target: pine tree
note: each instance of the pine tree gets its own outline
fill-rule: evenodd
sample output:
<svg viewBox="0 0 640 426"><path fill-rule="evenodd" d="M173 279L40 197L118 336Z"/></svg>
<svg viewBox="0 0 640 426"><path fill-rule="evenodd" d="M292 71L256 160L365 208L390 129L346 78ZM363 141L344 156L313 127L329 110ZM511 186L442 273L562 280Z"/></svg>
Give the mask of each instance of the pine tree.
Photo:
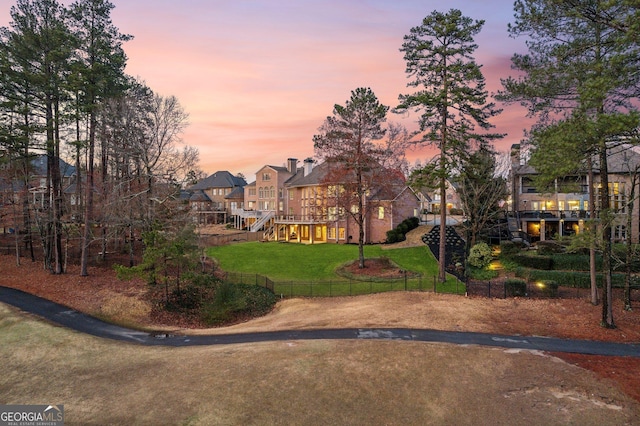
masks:
<svg viewBox="0 0 640 426"><path fill-rule="evenodd" d="M479 66L472 57L477 47L473 39L480 31L485 21L475 21L462 15L461 11L452 8L448 13L434 12L424 18L420 26L415 27L405 36L401 51L406 62L406 72L411 79L407 86L417 89L413 93L399 96L399 104L394 111L400 113L414 110L419 113L418 143L436 146L439 151L439 159L434 171L439 182L440 208L439 280L443 283L446 279L445 272L446 182L455 168L470 151L473 144L483 145L503 136L485 132L492 127L488 120L500 112L493 103L488 103L484 77ZM476 133L476 128L482 129L485 133Z"/></svg>

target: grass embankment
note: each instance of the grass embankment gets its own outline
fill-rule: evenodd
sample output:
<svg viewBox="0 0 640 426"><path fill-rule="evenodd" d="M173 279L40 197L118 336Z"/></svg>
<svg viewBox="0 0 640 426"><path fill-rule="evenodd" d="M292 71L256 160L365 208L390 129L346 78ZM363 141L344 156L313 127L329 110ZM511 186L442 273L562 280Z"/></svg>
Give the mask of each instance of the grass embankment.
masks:
<svg viewBox="0 0 640 426"><path fill-rule="evenodd" d="M347 289L334 286L347 281L335 272L339 267L358 258L358 247L354 245L343 245L327 244L309 245L253 242L208 248L207 254L218 261L220 268L229 272L263 275L281 285L291 286L284 293L289 294L292 286L308 286L305 290L299 287L296 295L341 295L405 289L405 281L393 281L377 280L376 285L366 285L356 289L351 283ZM407 281L406 289L433 289L434 279L437 275L438 265L430 250L425 246L384 250L378 245L365 246L365 258L387 257L401 268L421 275L420 279L411 279ZM454 277L449 276L446 283L436 285L439 292L464 292L464 287ZM371 282L365 276L364 281Z"/></svg>

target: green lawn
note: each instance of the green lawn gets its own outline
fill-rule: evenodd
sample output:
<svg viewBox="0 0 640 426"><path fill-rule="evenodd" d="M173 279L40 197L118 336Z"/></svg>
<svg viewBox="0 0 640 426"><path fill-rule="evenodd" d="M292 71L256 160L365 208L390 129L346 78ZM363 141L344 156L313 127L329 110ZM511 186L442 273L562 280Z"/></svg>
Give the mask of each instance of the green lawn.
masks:
<svg viewBox="0 0 640 426"><path fill-rule="evenodd" d="M278 284L316 286L305 291L296 291L295 294L306 295L332 295L368 293L374 291L399 290L405 288L405 282L391 282L386 286L377 283L375 290L371 285L360 285L355 287L350 284L348 288L331 287L327 288L317 287L323 283L345 282L335 271L341 264L357 259L359 248L355 245L318 244L314 245L251 242L223 246L211 247L207 250L208 255L216 259L223 270L236 273L264 275ZM421 279L410 280L406 287L410 289L433 289L434 278L437 274L437 262L427 247L400 248L384 251L380 245L365 246L365 258L371 258L384 256L391 259L403 269L421 274ZM453 277L449 277L446 283L438 285L438 291L447 292L465 292L464 287Z"/></svg>

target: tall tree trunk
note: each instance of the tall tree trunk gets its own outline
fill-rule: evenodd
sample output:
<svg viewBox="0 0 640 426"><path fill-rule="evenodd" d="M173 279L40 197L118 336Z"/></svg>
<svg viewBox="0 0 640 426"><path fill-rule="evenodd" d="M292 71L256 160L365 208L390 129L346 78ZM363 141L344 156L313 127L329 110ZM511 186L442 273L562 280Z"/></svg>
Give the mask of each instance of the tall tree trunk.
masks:
<svg viewBox="0 0 640 426"><path fill-rule="evenodd" d="M93 191L94 185L94 166L95 144L96 120L95 115L92 111L90 115L88 148L87 169L87 181L85 187L85 200L84 227L82 241L81 266L80 271L80 276L88 276L88 258L89 248L92 238L92 231L94 195Z"/></svg>
<svg viewBox="0 0 640 426"><path fill-rule="evenodd" d="M76 172L75 181L76 185L75 190L75 202L73 212L76 217L74 221L75 222L80 214L80 210L83 205L82 198L82 191L81 166L82 144L81 139L80 108L77 100L76 106L76 155L75 164ZM76 99L78 99L79 95L80 94L76 93Z"/></svg>
<svg viewBox="0 0 640 426"><path fill-rule="evenodd" d="M59 103L56 96L54 103L54 144L53 148L54 152L53 170L52 175L53 199L53 206L54 255L55 259L54 270L55 274L60 274L64 273L64 256L62 244L62 226L63 204L62 181L62 175L60 169L60 137L59 130L60 126L59 107Z"/></svg>
<svg viewBox="0 0 640 426"><path fill-rule="evenodd" d="M597 275L596 260L596 217L595 194L594 181L593 162L590 154L587 159L588 169L588 187L590 204L589 205L589 227L592 237L590 241L589 255L591 302L594 306L598 304Z"/></svg>
<svg viewBox="0 0 640 426"><path fill-rule="evenodd" d="M600 220L602 224L603 236L603 273L604 277L603 290L602 325L607 328L615 328L612 305L613 304L612 289L612 270L611 266L612 250L612 223L611 225L612 215L610 204L608 182L607 148L605 141L602 141L599 153L601 186L601 193Z"/></svg>
<svg viewBox="0 0 640 426"><path fill-rule="evenodd" d="M626 221L626 252L625 267L626 271L624 289L624 311L632 311L631 300L631 288L632 268L631 261L633 254L633 246L631 239L632 221L635 202L635 195L636 191L635 189L638 179L638 169L636 168L633 173L631 181L631 187L629 195L629 200L627 204Z"/></svg>
<svg viewBox="0 0 640 426"><path fill-rule="evenodd" d="M439 268L438 279L443 284L446 280L446 180L443 175L440 180L440 199L441 197L440 207L439 251L439 257L438 262Z"/></svg>

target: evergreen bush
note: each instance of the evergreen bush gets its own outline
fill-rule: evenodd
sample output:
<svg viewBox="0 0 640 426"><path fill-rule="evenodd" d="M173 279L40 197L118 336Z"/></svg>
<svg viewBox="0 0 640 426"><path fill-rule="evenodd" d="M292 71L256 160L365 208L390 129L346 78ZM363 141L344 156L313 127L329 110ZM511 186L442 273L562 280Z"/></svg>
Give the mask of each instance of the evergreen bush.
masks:
<svg viewBox="0 0 640 426"><path fill-rule="evenodd" d="M508 257L519 254L522 248L521 243L516 243L512 241L505 240L500 242L500 257Z"/></svg>
<svg viewBox="0 0 640 426"><path fill-rule="evenodd" d="M526 281L519 279L512 279L514 278L505 280L504 284L505 288L505 293L507 297L523 297L527 296L527 292Z"/></svg>
<svg viewBox="0 0 640 426"><path fill-rule="evenodd" d="M551 255L565 252L565 248L560 244L555 241L540 241L536 244L537 248L537 253L541 255Z"/></svg>
<svg viewBox="0 0 640 426"><path fill-rule="evenodd" d="M482 242L476 244L471 248L469 253L468 260L469 265L479 269L484 269L491 263L492 257L491 249L486 243Z"/></svg>
<svg viewBox="0 0 640 426"><path fill-rule="evenodd" d="M406 239L405 235L401 233L399 233L397 229L393 229L386 232L386 242L391 244L392 243L403 241Z"/></svg>
<svg viewBox="0 0 640 426"><path fill-rule="evenodd" d="M386 232L386 243L393 243L403 241L406 239L406 233L418 227L420 222L417 217L411 217L404 220L393 229Z"/></svg>
<svg viewBox="0 0 640 426"><path fill-rule="evenodd" d="M555 297L557 296L558 288L558 283L554 280L542 280L537 282L537 284L542 293L546 296L551 297Z"/></svg>
<svg viewBox="0 0 640 426"><path fill-rule="evenodd" d="M525 255L516 255L511 257L511 260L519 265L524 267L537 269L544 270L553 270L554 258L547 256L543 256L535 255L537 256Z"/></svg>
<svg viewBox="0 0 640 426"><path fill-rule="evenodd" d="M203 306L202 317L206 323L212 325L227 322L237 317L248 314L255 315L263 315L267 313L272 309L276 302L276 296L269 290L263 287L255 285L244 285L225 282L219 285L212 301Z"/></svg>

